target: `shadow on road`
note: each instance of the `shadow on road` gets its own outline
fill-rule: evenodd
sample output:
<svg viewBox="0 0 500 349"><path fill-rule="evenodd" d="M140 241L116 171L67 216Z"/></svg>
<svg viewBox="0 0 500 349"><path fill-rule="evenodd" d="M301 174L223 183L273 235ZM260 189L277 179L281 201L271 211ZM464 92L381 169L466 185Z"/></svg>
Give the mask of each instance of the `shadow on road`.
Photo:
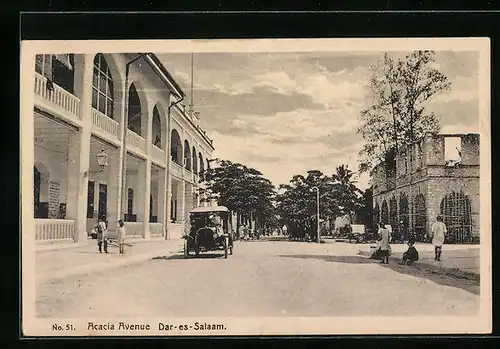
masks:
<svg viewBox="0 0 500 349"><path fill-rule="evenodd" d="M224 259L224 254L206 253L200 253L199 256L190 255L189 258L186 259L183 254L179 254L166 256L161 256L153 257L152 260L189 260L210 259ZM230 255L229 258L231 257Z"/></svg>
<svg viewBox="0 0 500 349"><path fill-rule="evenodd" d="M387 265L381 264L379 260L375 260L360 256L339 256L317 255L282 255L278 257L305 259L314 259L323 260L327 262L357 264L375 264L383 268L389 269L399 273L426 279L443 286L448 286L462 289L471 293L478 295L480 294L480 289L479 285L476 281L458 277L453 275L448 275L432 271L433 270L422 269L416 266L404 266L400 265L396 262L393 262Z"/></svg>
<svg viewBox="0 0 500 349"><path fill-rule="evenodd" d="M373 263L373 261L363 257L359 256L339 256L319 255L282 255L278 257L305 259L316 259L323 260L329 262L341 263L358 264L368 264Z"/></svg>

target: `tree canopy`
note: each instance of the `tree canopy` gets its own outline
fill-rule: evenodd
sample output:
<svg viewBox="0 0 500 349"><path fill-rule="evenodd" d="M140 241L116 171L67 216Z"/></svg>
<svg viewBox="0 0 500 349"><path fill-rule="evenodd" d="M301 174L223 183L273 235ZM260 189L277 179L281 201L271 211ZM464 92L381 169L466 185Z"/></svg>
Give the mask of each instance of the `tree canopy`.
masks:
<svg viewBox="0 0 500 349"><path fill-rule="evenodd" d="M229 210L236 213L240 216L250 214L262 225L270 224L274 219L274 207L273 202L275 195L275 188L271 181L264 177L262 173L257 170L238 163L234 163L228 160L224 160L216 159L217 166L209 169L205 172L203 180L206 184L205 191L209 198L216 198L219 204L228 207Z"/></svg>
<svg viewBox="0 0 500 349"><path fill-rule="evenodd" d="M339 216L348 215L353 215L358 209L361 204L361 191L356 187L352 178L354 174L346 165L339 165L331 176L326 175L320 171L316 170L309 170L306 175L295 175L288 184L279 186L281 192L277 197L277 212L280 218L281 224L286 224L292 230L296 230L301 232L308 231L312 236L315 233L317 221L317 193L315 188L319 188L319 202L320 220L329 221Z"/></svg>
<svg viewBox="0 0 500 349"><path fill-rule="evenodd" d="M366 142L359 154L360 158L359 168L361 172L369 171L377 161L385 161L390 154L413 143L428 132L435 133L439 131L439 120L432 112L428 112L425 108L426 103L434 96L450 88L450 82L435 66L435 52L426 50L412 52L403 59L393 57L386 53L381 61L371 67L371 77L369 83L369 106L361 112L361 123L358 130Z"/></svg>

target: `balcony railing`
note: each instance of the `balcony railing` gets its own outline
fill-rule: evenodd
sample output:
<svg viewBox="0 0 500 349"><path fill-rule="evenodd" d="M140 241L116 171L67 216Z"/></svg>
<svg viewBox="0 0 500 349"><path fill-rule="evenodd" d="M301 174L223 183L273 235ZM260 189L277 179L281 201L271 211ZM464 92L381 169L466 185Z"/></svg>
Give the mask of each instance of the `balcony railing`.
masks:
<svg viewBox="0 0 500 349"><path fill-rule="evenodd" d="M183 167L172 160L171 165L172 163L171 170L172 168L172 173L178 177L182 178L183 172Z"/></svg>
<svg viewBox="0 0 500 349"><path fill-rule="evenodd" d="M130 130L127 130L127 143L143 151L145 151L145 145L146 143L144 138L134 132Z"/></svg>
<svg viewBox="0 0 500 349"><path fill-rule="evenodd" d="M126 236L129 237L143 237L143 233L144 223L142 222L124 222L124 224L126 232Z"/></svg>
<svg viewBox="0 0 500 349"><path fill-rule="evenodd" d="M35 72L35 84L34 89L35 95L41 97L46 100L58 107L61 108L77 117L79 119L81 119L80 110L80 100L74 95L55 84L53 84L53 90L49 90L47 87L47 79L41 75Z"/></svg>
<svg viewBox="0 0 500 349"><path fill-rule="evenodd" d="M196 173L192 173L192 179L193 183L197 184L199 181L199 177Z"/></svg>
<svg viewBox="0 0 500 349"><path fill-rule="evenodd" d="M106 115L97 110L92 107L92 125L104 132L116 138L120 139L120 124Z"/></svg>
<svg viewBox="0 0 500 349"><path fill-rule="evenodd" d="M152 157L155 161L160 163L163 164L165 163L165 151L158 147L154 145L151 145L151 155Z"/></svg>
<svg viewBox="0 0 500 349"><path fill-rule="evenodd" d="M150 235L151 236L164 236L164 232L163 225L162 223L149 223Z"/></svg>
<svg viewBox="0 0 500 349"><path fill-rule="evenodd" d="M61 240L74 239L75 224L75 220L51 219L35 219L36 240L40 241L55 240Z"/></svg>

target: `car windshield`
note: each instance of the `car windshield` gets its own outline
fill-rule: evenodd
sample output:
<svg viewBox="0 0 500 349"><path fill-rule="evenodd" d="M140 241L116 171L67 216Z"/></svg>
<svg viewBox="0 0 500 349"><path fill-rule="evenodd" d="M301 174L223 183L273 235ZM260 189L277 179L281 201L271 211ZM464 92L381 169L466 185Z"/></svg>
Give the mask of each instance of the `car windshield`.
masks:
<svg viewBox="0 0 500 349"><path fill-rule="evenodd" d="M195 213L191 214L190 219L190 225L196 229L199 229L203 227L212 227L221 226L224 232L228 232L228 222L227 218L223 213L217 212L206 212L202 213Z"/></svg>

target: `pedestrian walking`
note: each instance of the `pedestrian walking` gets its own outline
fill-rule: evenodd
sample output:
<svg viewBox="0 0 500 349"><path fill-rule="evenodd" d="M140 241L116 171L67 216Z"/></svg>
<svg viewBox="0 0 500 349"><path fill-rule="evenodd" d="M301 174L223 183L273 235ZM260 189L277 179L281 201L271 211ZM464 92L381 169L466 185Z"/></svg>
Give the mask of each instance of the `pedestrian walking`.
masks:
<svg viewBox="0 0 500 349"><path fill-rule="evenodd" d="M239 226L238 231L239 238L244 240L245 238L245 227L243 224Z"/></svg>
<svg viewBox="0 0 500 349"><path fill-rule="evenodd" d="M390 233L388 227L387 229L387 224L381 224L379 229L380 241L380 248L382 260L381 263L384 264L389 264L389 260L390 246L389 241L390 237Z"/></svg>
<svg viewBox="0 0 500 349"><path fill-rule="evenodd" d="M118 236L119 252L120 254L124 254L124 248L126 232L123 220L119 220L118 223Z"/></svg>
<svg viewBox="0 0 500 349"><path fill-rule="evenodd" d="M246 242L249 238L249 229L246 225L245 223L244 228L244 239Z"/></svg>
<svg viewBox="0 0 500 349"><path fill-rule="evenodd" d="M442 217L441 216L437 216L436 220L433 224L431 228L432 236L432 244L434 245L435 249L435 258L436 262L441 260L442 246L444 244L445 240L445 234L447 233L447 229Z"/></svg>
<svg viewBox="0 0 500 349"><path fill-rule="evenodd" d="M413 237L410 237L407 244L408 244L408 249L407 251L403 253L402 260L400 264L403 265L410 265L414 262L419 260L419 256L418 252L414 246L415 241Z"/></svg>
<svg viewBox="0 0 500 349"><path fill-rule="evenodd" d="M282 231L284 236L287 236L287 228L286 223L284 226L283 224Z"/></svg>
<svg viewBox="0 0 500 349"><path fill-rule="evenodd" d="M97 232L98 247L99 253L102 253L102 248L104 244L104 253L108 253L107 231L107 227L106 224L102 218L99 218L98 221L96 228Z"/></svg>

